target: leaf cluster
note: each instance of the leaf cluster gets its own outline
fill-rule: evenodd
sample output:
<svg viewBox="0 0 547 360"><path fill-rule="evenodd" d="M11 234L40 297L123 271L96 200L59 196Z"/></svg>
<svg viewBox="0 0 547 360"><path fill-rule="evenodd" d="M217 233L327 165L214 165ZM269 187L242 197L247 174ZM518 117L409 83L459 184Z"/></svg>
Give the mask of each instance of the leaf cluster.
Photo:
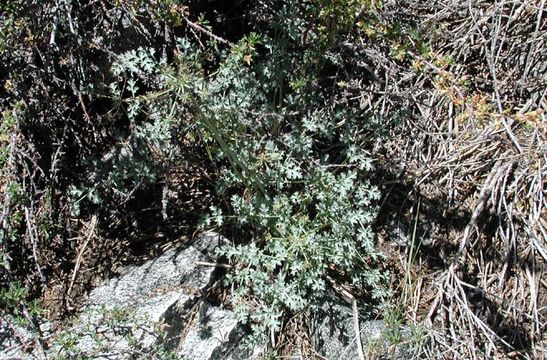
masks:
<svg viewBox="0 0 547 360"><path fill-rule="evenodd" d="M186 126L195 128L220 174L217 190L227 203L222 209L212 205L210 214L204 216L202 226L228 226L242 229L248 236L219 251L235 265L235 270L226 280L235 287L232 302L241 321L250 322L258 335L280 330L282 318L286 315L312 309L324 293L330 277L343 278L358 290L368 289L372 298L378 299L387 294L382 286L386 276L377 267L383 256L375 247L370 225L375 215L379 192L370 182L368 176L373 167L366 150L365 132L369 129L371 117L360 108L348 108L337 104L329 93L311 83L298 88L287 87L287 82L294 82L306 69L316 71L321 68L291 67L287 63L301 63L309 54L289 45L291 35L286 33L274 36L252 33L230 48L217 50L220 61L217 69L211 73L206 72L203 61L206 56L203 50L184 38L177 40L176 59L173 64L154 60L154 55L146 50L122 54L113 69L114 73L127 75L110 86L117 90L126 82L130 95L121 100L129 106L130 118L145 114L152 121L186 119ZM154 89L142 92L137 89L140 74L146 74ZM326 54L318 63L333 63ZM331 91L340 91L333 83Z"/></svg>

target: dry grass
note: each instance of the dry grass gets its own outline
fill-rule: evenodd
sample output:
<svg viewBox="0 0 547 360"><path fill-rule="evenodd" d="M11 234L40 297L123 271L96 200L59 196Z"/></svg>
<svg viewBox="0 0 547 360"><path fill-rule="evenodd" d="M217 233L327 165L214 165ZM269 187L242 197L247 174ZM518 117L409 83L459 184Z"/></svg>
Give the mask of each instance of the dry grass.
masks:
<svg viewBox="0 0 547 360"><path fill-rule="evenodd" d="M413 188L407 200L437 199L424 203L422 212L431 221L440 223L445 236L434 239L434 246L424 247L415 262L402 261L402 265L412 277L411 286L406 283L408 321L428 327L427 342L421 354L436 358L544 358L547 354L545 333L547 305L545 273L547 257L547 99L547 53L545 46L547 35L545 1L417 1L395 5L387 3L380 14L386 22L402 13L431 39L430 51L425 55L408 50L410 59L405 65L382 56L379 51L369 50L377 68L383 69L385 79L381 87L376 83L361 89L369 96L367 101L386 117L402 106L411 110L392 131L390 142L379 145L376 150L385 152L383 158L395 172L398 179ZM426 258L439 257L435 265ZM460 213L458 220L450 217Z"/></svg>

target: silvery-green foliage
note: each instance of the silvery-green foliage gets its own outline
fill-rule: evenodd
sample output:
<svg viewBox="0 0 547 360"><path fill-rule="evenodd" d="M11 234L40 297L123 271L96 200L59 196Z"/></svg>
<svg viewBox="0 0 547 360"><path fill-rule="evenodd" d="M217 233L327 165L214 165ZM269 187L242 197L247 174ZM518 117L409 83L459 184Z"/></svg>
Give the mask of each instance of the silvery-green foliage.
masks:
<svg viewBox="0 0 547 360"><path fill-rule="evenodd" d="M156 89L171 84L176 76L166 71L166 58L159 58L154 50L141 48L119 55L113 64L111 70L114 80L109 85L110 94L127 112L127 116L130 122L129 133L119 136L115 145L99 159L87 159L86 163L91 164L89 183L71 189L69 193L72 199L72 213L78 216L81 200L87 200L95 205L101 203L101 193L113 192L126 201L139 186L152 183L161 176L168 163L176 156L176 149L172 141L175 110L170 110L176 103L167 101L156 101L152 107L148 107L152 100L141 94L147 94L146 89Z"/></svg>
<svg viewBox="0 0 547 360"><path fill-rule="evenodd" d="M280 96L280 87L272 82L280 75L291 83L297 81L299 75L271 60L283 58L284 63L295 54L280 53L278 40L251 34L230 49L217 54L223 60L214 72L208 73L201 67L206 54L186 40L179 40L173 64L167 65L154 59L154 54L145 50L129 53L119 58L123 61L112 70L120 77L128 77L126 104L139 104L134 115L145 114L149 120L140 124L132 136L168 143L170 124L184 118L192 120L184 126L194 126L221 174L217 186L220 195L225 196L229 207L224 210L214 206L202 220L203 227L230 225L253 231L254 237L220 249L220 254L228 257L235 265L227 279L234 287L232 302L239 319L252 325L258 339L269 331L279 331L283 315L313 308L328 286L327 275L345 279L358 289L368 289L374 298L384 296L383 283L385 277L376 266L383 255L376 249L370 225L375 215L379 192L367 179L373 163L367 155L362 134L367 128L368 115L359 109L349 109L332 102L329 96L313 90L295 90L285 96ZM154 90L138 94L137 86L143 73L152 78L148 83ZM255 63L243 60L245 56L258 57L256 46L260 43L266 51L265 60ZM121 80L115 88L121 89Z"/></svg>

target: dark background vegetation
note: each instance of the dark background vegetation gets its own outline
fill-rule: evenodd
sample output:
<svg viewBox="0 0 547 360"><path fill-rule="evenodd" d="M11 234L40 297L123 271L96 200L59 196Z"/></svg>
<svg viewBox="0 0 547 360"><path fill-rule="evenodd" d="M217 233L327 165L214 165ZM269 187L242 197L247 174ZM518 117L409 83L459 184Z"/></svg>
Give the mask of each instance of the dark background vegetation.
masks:
<svg viewBox="0 0 547 360"><path fill-rule="evenodd" d="M271 138L274 142L297 131L305 114L317 108L332 120L323 134L313 134L313 157L295 160L306 174L324 154L329 156L327 167L352 166L344 156L353 142L375 166L358 174L377 187L382 198L370 206L375 251L382 252L381 260L371 255L366 264L386 275L390 295L380 300L400 309L393 322L423 328L423 338L414 344L417 358L443 353L446 358L539 357L545 355L545 262L547 258L547 224L545 180L547 175L546 20L543 1L478 1L472 2L315 0L297 4L287 1L80 0L0 1L0 107L3 115L0 131L1 204L0 311L15 312L38 300L44 315L59 325L77 311L83 295L101 279L114 275L124 265L138 263L192 237L213 204L227 216L236 211L230 199L233 194L260 198L260 167L251 182L219 191L225 171L233 165L213 144L214 132L196 120L206 102L181 106L167 144L155 145L134 135L135 129L151 121L144 109L133 118L128 114L132 95L126 88L117 99L108 87L118 80L111 68L122 53L150 47L171 66L177 65L177 39L186 38L199 52L199 68L192 76L209 81L230 54L242 53L237 67L258 77L250 91L272 101L267 105L250 105L246 110L259 112L256 128L242 127L222 133L228 138ZM230 235L236 244L267 244L269 229L250 222L243 225L208 222L204 225ZM325 278L348 286L361 303L379 302L349 279L351 274L337 266L325 272ZM139 97L163 90L156 78L138 78ZM294 194L302 190L295 184L282 188L281 193ZM15 302L9 300L15 288L25 289ZM312 220L318 212L312 203L305 210ZM291 337L287 332L307 329L276 329L279 336ZM294 315L292 307L283 303L283 316ZM265 181L268 195L280 193ZM264 38L253 46L251 33ZM130 144L131 156L124 158L125 144ZM224 92L239 94L230 83ZM172 146L175 155L165 155Z"/></svg>

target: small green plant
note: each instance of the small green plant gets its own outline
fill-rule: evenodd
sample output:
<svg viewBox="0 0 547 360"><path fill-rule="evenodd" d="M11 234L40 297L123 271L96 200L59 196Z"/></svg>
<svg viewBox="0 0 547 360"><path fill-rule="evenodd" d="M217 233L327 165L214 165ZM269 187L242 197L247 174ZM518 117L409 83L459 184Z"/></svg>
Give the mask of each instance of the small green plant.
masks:
<svg viewBox="0 0 547 360"><path fill-rule="evenodd" d="M62 331L57 333L55 338L54 343L59 346L58 353L60 357L64 357L69 358L73 354L78 352L76 347L78 339L78 336L71 331ZM66 357L68 354L70 356Z"/></svg>
<svg viewBox="0 0 547 360"><path fill-rule="evenodd" d="M376 339L367 339L366 343L364 345L364 355L365 353L367 359L375 359L381 354L382 348L380 341Z"/></svg>
<svg viewBox="0 0 547 360"><path fill-rule="evenodd" d="M128 309L124 308L114 307L114 308L103 311L103 315L105 320L105 324L110 328L115 328L127 322L131 317L131 313Z"/></svg>
<svg viewBox="0 0 547 360"><path fill-rule="evenodd" d="M27 292L25 288L18 282L11 282L7 288L0 289L0 307L12 312L18 313L20 305L23 303L27 296Z"/></svg>
<svg viewBox="0 0 547 360"><path fill-rule="evenodd" d="M420 348L418 347L422 346L425 340L425 337L427 333L427 329L422 325L412 325L409 327L410 331L411 339L413 347Z"/></svg>
<svg viewBox="0 0 547 360"><path fill-rule="evenodd" d="M393 307L387 307L384 313L383 321L386 325L386 329L382 332L385 340L392 345L396 345L402 342L402 337L401 328L403 321L401 312L400 307L397 306Z"/></svg>

